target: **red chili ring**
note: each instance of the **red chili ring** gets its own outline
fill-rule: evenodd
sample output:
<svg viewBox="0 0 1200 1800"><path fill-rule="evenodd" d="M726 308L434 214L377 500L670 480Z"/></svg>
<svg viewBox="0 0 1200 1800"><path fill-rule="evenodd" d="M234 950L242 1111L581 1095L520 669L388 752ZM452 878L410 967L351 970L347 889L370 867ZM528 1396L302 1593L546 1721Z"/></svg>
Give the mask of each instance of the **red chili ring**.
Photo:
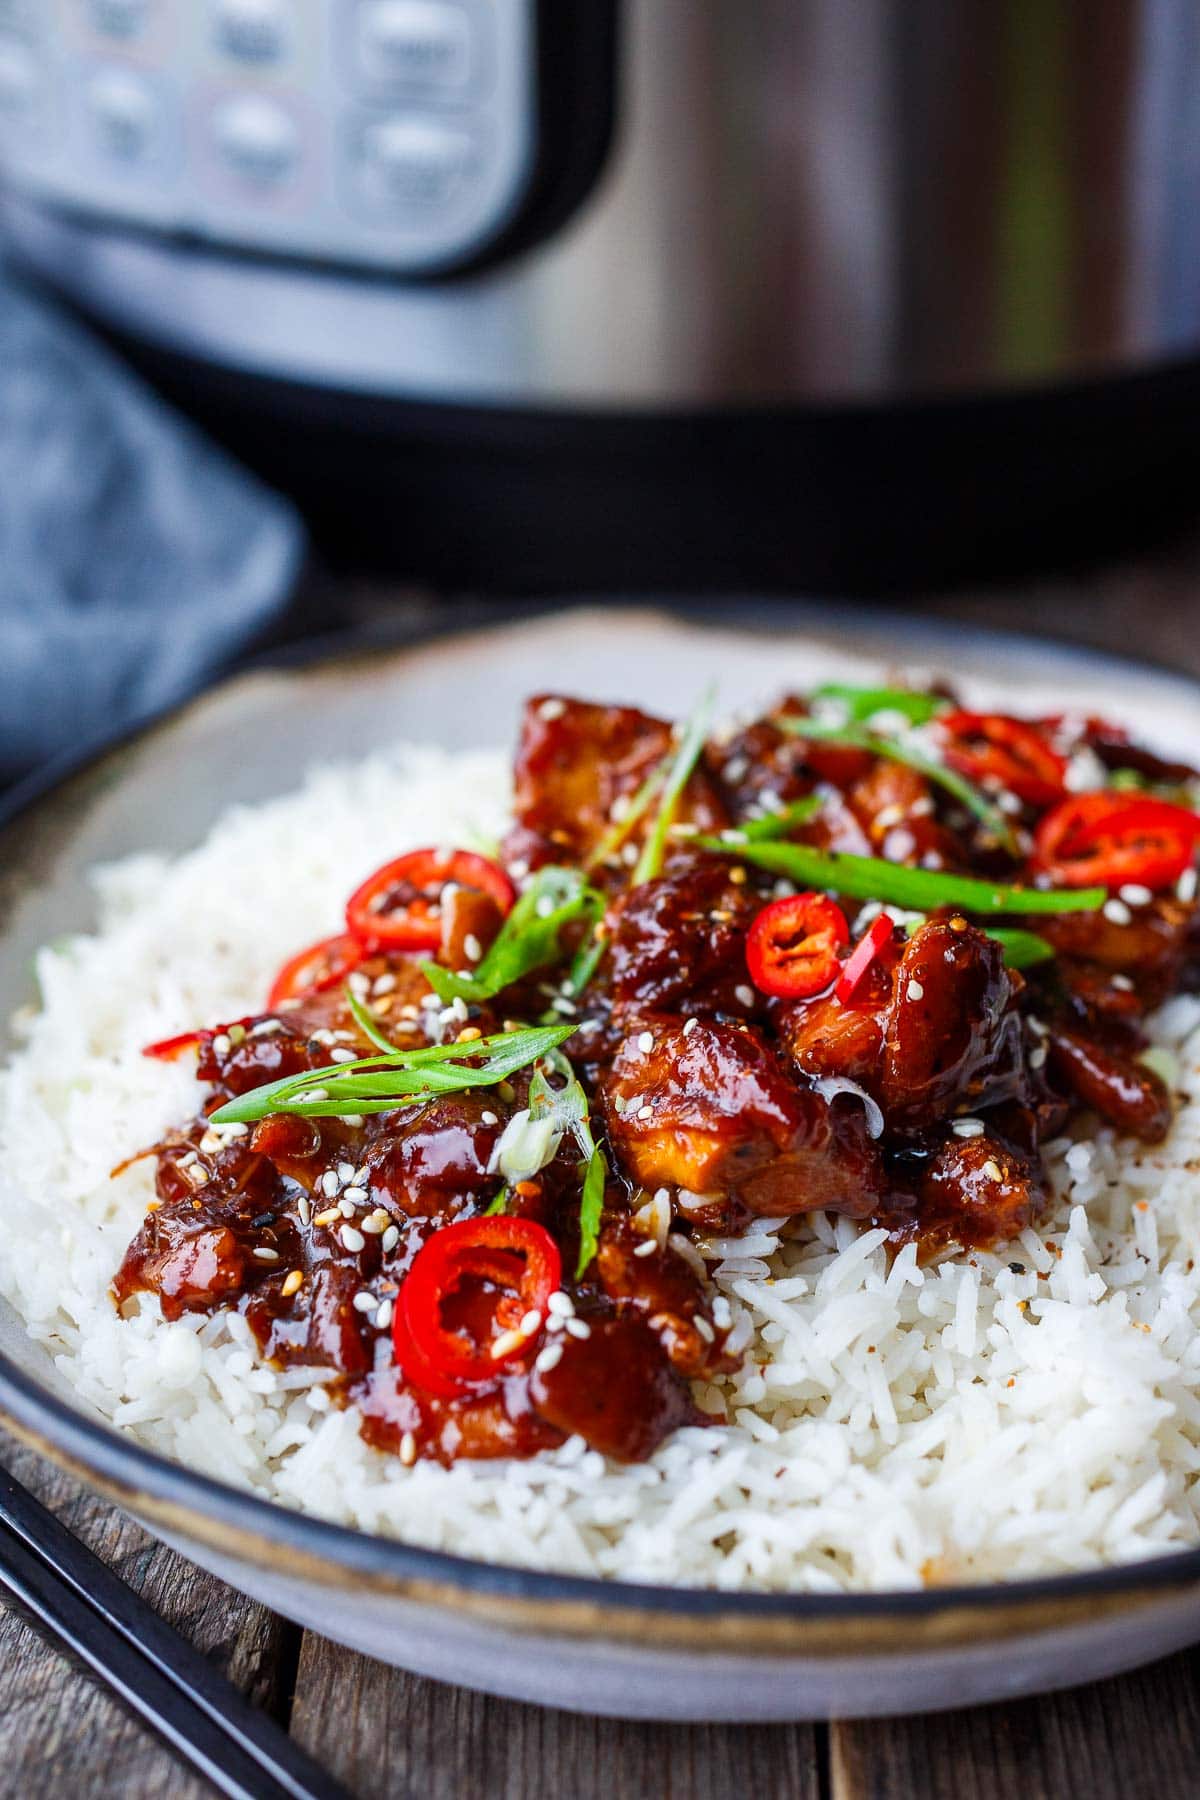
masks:
<svg viewBox="0 0 1200 1800"><path fill-rule="evenodd" d="M486 893L506 916L516 900L516 888L500 865L474 852L455 850L448 854L431 848L408 852L375 870L355 891L346 905L347 930L366 946L418 950L435 950L441 941L440 896L449 881ZM403 897L394 910L388 900L398 889Z"/></svg>
<svg viewBox="0 0 1200 1800"><path fill-rule="evenodd" d="M745 948L748 970L757 988L765 994L785 998L810 998L829 986L841 967L838 952L849 940L849 928L842 909L824 893L806 892L773 901L757 914L750 927Z"/></svg>
<svg viewBox="0 0 1200 1800"><path fill-rule="evenodd" d="M990 778L1032 805L1053 805L1064 792L1067 759L1052 748L1035 724L1003 715L982 714L961 710L941 715L935 723L943 741L945 761L958 772L979 782Z"/></svg>
<svg viewBox="0 0 1200 1800"><path fill-rule="evenodd" d="M1171 886L1192 862L1200 835L1200 816L1160 799L1101 791L1073 796L1045 814L1035 830L1035 860L1038 868L1060 885L1070 887L1097 885L1118 887L1131 882L1154 889Z"/></svg>
<svg viewBox="0 0 1200 1800"><path fill-rule="evenodd" d="M285 963L275 977L267 998L268 1009L276 1007L286 1000L296 999L325 990L340 983L365 959L366 951L360 940L344 932L321 940L298 953Z"/></svg>
<svg viewBox="0 0 1200 1800"><path fill-rule="evenodd" d="M844 1005L853 1000L869 971L878 959L882 951L892 940L895 928L893 920L885 913L875 919L846 962L835 990L835 998Z"/></svg>
<svg viewBox="0 0 1200 1800"><path fill-rule="evenodd" d="M500 1358L471 1344L461 1333L447 1329L441 1318L442 1303L456 1290L465 1275L478 1274L489 1280L510 1277L509 1254L524 1258L516 1292L523 1314L533 1311L544 1316L549 1298L561 1285L562 1266L559 1248L545 1227L525 1218L494 1215L460 1221L436 1231L419 1252L405 1277L394 1314L393 1341L397 1361L416 1385L438 1392L431 1380L463 1392L498 1380L512 1362L527 1350L537 1332L526 1335Z"/></svg>

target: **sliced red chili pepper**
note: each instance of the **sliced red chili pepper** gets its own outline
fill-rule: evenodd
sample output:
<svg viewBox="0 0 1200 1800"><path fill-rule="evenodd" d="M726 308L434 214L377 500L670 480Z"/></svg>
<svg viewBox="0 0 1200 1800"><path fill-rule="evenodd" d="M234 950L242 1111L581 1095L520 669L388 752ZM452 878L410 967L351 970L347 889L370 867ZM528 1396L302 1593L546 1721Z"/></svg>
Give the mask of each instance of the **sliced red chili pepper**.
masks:
<svg viewBox="0 0 1200 1800"><path fill-rule="evenodd" d="M366 946L434 950L441 940L440 897L448 882L479 890L489 896L506 916L516 900L516 889L504 870L491 860L471 851L423 849L406 853L379 868L357 888L346 906L347 929Z"/></svg>
<svg viewBox="0 0 1200 1800"><path fill-rule="evenodd" d="M844 965L841 976L834 991L835 998L844 1005L854 999L870 970L878 960L883 950L892 940L895 928L893 920L886 914L881 914L873 922Z"/></svg>
<svg viewBox="0 0 1200 1800"><path fill-rule="evenodd" d="M508 1291L497 1301L493 1315L502 1325L518 1308L521 1320L532 1311L544 1316L549 1298L561 1285L562 1267L559 1248L545 1227L525 1218L494 1215L461 1221L438 1230L420 1250L404 1280L395 1313L393 1339L397 1360L416 1385L429 1386L430 1378L461 1391L495 1382L532 1342L539 1328L519 1334L519 1339L497 1357L489 1347L448 1325L442 1311L469 1278L482 1279Z"/></svg>
<svg viewBox="0 0 1200 1800"><path fill-rule="evenodd" d="M276 975L267 998L268 1009L276 1007L286 1000L296 999L325 990L342 982L364 959L366 952L359 940L349 934L337 934L313 944L287 961Z"/></svg>
<svg viewBox="0 0 1200 1800"><path fill-rule="evenodd" d="M1035 830L1035 859L1039 868L1061 886L1072 887L1095 885L1118 887L1130 882L1153 889L1171 886L1192 862L1200 835L1200 816L1163 800L1106 792L1093 792L1073 796L1045 814Z"/></svg>
<svg viewBox="0 0 1200 1800"><path fill-rule="evenodd" d="M961 710L942 715L936 722L946 762L959 773L981 783L997 783L1032 805L1051 805L1064 793L1067 759L1052 748L1035 724L1003 715L982 714Z"/></svg>
<svg viewBox="0 0 1200 1800"><path fill-rule="evenodd" d="M827 894L805 892L773 901L759 912L750 926L746 947L747 967L756 986L762 993L785 998L809 998L827 988L841 968L837 952L849 941L849 928L843 911Z"/></svg>
<svg viewBox="0 0 1200 1800"><path fill-rule="evenodd" d="M163 1060L175 1060L188 1048L199 1047L207 1033L200 1031L191 1031L150 1043L143 1047L141 1054L147 1057Z"/></svg>

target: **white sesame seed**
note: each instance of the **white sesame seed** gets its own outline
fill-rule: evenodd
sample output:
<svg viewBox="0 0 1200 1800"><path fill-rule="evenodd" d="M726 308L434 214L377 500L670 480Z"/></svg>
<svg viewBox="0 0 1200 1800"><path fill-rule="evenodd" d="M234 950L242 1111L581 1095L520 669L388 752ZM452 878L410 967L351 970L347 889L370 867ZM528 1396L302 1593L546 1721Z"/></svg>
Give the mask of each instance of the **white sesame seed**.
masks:
<svg viewBox="0 0 1200 1800"><path fill-rule="evenodd" d="M547 1301L547 1309L550 1314L566 1318L574 1315L575 1307L570 1295L560 1289L551 1293Z"/></svg>
<svg viewBox="0 0 1200 1800"><path fill-rule="evenodd" d="M537 1309L530 1309L521 1319L519 1329L524 1336L531 1336L541 1328L543 1321L543 1314Z"/></svg>
<svg viewBox="0 0 1200 1800"><path fill-rule="evenodd" d="M983 1165L982 1171L991 1181L998 1182L1003 1181L1003 1175L1000 1167L994 1158L988 1158Z"/></svg>
<svg viewBox="0 0 1200 1800"><path fill-rule="evenodd" d="M697 1018L693 1016L687 1019L683 1027L683 1036L686 1038L695 1030L699 1022Z"/></svg>
<svg viewBox="0 0 1200 1800"><path fill-rule="evenodd" d="M906 992L906 997L915 1002L921 1000L924 996L924 988L922 983L915 978L908 980Z"/></svg>
<svg viewBox="0 0 1200 1800"><path fill-rule="evenodd" d="M342 1217L346 1219L353 1219L356 1210L354 1202L344 1196L338 1203L338 1209Z"/></svg>
<svg viewBox="0 0 1200 1800"><path fill-rule="evenodd" d="M576 1003L559 995L552 1001L552 1009L565 1017L574 1017L578 1010Z"/></svg>
<svg viewBox="0 0 1200 1800"><path fill-rule="evenodd" d="M362 1290L355 1294L352 1302L354 1309L360 1312L374 1312L376 1308L376 1300L374 1295L367 1290Z"/></svg>
<svg viewBox="0 0 1200 1800"><path fill-rule="evenodd" d="M289 1298L302 1287L304 1278L301 1270L295 1268L286 1277L281 1287L281 1295L285 1298Z"/></svg>
<svg viewBox="0 0 1200 1800"><path fill-rule="evenodd" d="M1190 867L1181 874L1176 886L1176 896L1185 903L1193 901L1196 897L1199 877L1196 867Z"/></svg>
<svg viewBox="0 0 1200 1800"><path fill-rule="evenodd" d="M398 1452L401 1463L405 1466L411 1467L417 1459L417 1447L414 1435L411 1431L405 1431L401 1437Z"/></svg>
<svg viewBox="0 0 1200 1800"><path fill-rule="evenodd" d="M365 1246L365 1239L360 1231L346 1223L342 1228L339 1235L343 1246L348 1252L355 1253L361 1252Z"/></svg>
<svg viewBox="0 0 1200 1800"><path fill-rule="evenodd" d="M386 1330L392 1321L394 1300L389 1296L382 1301L377 1310L374 1322L377 1328L381 1330Z"/></svg>
<svg viewBox="0 0 1200 1800"><path fill-rule="evenodd" d="M470 932L463 939L463 949L468 959L476 964L482 956L482 946L477 936Z"/></svg>
<svg viewBox="0 0 1200 1800"><path fill-rule="evenodd" d="M326 1028L318 1028L311 1033L309 1041L322 1047L328 1047L336 1042L333 1030Z"/></svg>
<svg viewBox="0 0 1200 1800"><path fill-rule="evenodd" d="M748 984L739 984L735 989L735 997L739 1004L745 1007L752 1007L755 1003L755 992Z"/></svg>
<svg viewBox="0 0 1200 1800"><path fill-rule="evenodd" d="M258 1246L253 1251L253 1255L256 1259L266 1262L273 1263L279 1261L279 1254L277 1250L264 1246Z"/></svg>
<svg viewBox="0 0 1200 1800"><path fill-rule="evenodd" d="M646 1257L654 1253L658 1246L655 1239L647 1238L634 1247L633 1255L640 1258Z"/></svg>
<svg viewBox="0 0 1200 1800"><path fill-rule="evenodd" d="M342 1123L352 1128L358 1128L362 1126L364 1122L364 1115L346 1113L338 1116L340 1116Z"/></svg>
<svg viewBox="0 0 1200 1800"><path fill-rule="evenodd" d="M544 895L536 901L535 912L539 918L547 918L554 910L554 903L550 895Z"/></svg>
<svg viewBox="0 0 1200 1800"><path fill-rule="evenodd" d="M377 976L372 985L372 992L374 996L382 996L394 991L397 984L395 974L389 971Z"/></svg>
<svg viewBox="0 0 1200 1800"><path fill-rule="evenodd" d="M1110 977L1111 986L1121 992L1133 992L1134 984L1130 977L1122 973L1115 973Z"/></svg>
<svg viewBox="0 0 1200 1800"><path fill-rule="evenodd" d="M481 1113L481 1123L487 1126L496 1126L499 1122L498 1115L490 1110L486 1110Z"/></svg>
<svg viewBox="0 0 1200 1800"><path fill-rule="evenodd" d="M347 984L356 998L365 999L370 991L370 979L360 971L355 971L349 975Z"/></svg>
<svg viewBox="0 0 1200 1800"><path fill-rule="evenodd" d="M632 841L623 846L620 855L621 862L627 867L631 868L635 866L639 858L639 851L636 842Z"/></svg>
<svg viewBox="0 0 1200 1800"><path fill-rule="evenodd" d="M564 1347L559 1343L547 1345L539 1354L535 1360L534 1367L537 1372L548 1373L555 1368L562 1357Z"/></svg>
<svg viewBox="0 0 1200 1800"><path fill-rule="evenodd" d="M297 1212L302 1224L308 1225L311 1219L311 1204L307 1196L302 1195L297 1202Z"/></svg>
<svg viewBox="0 0 1200 1800"><path fill-rule="evenodd" d="M344 1064L358 1060L358 1052L354 1049L339 1046L330 1050L330 1061L336 1064Z"/></svg>
<svg viewBox="0 0 1200 1800"><path fill-rule="evenodd" d="M399 1228L392 1223L384 1232L381 1239L381 1250L388 1255L399 1244L400 1234Z"/></svg>
<svg viewBox="0 0 1200 1800"><path fill-rule="evenodd" d="M375 1210L360 1222L360 1229L369 1235L379 1235L383 1233L390 1222L390 1218L387 1212L381 1208Z"/></svg>
<svg viewBox="0 0 1200 1800"><path fill-rule="evenodd" d="M565 1329L568 1334L577 1339L582 1340L588 1339L592 1333L590 1327L584 1320L577 1318L569 1318L565 1324Z"/></svg>
<svg viewBox="0 0 1200 1800"><path fill-rule="evenodd" d="M1138 907L1150 904L1153 899L1153 891L1148 887L1139 883L1128 883L1121 886L1118 890L1120 898L1132 907Z"/></svg>
<svg viewBox="0 0 1200 1800"><path fill-rule="evenodd" d="M365 1188L357 1185L350 1185L345 1188L343 1195L343 1200L355 1206L365 1204L368 1198L368 1194Z"/></svg>
<svg viewBox="0 0 1200 1800"><path fill-rule="evenodd" d="M653 1115L653 1107L648 1102L639 1107L636 1115L638 1119L643 1120L650 1119Z"/></svg>
<svg viewBox="0 0 1200 1800"><path fill-rule="evenodd" d="M456 1020L460 1023L467 1023L469 1019L469 1010L466 1003L460 995L452 1003L451 1010Z"/></svg>
<svg viewBox="0 0 1200 1800"><path fill-rule="evenodd" d="M340 1182L340 1172L330 1168L323 1174L320 1180L321 1191L328 1199L336 1196L339 1190Z"/></svg>
<svg viewBox="0 0 1200 1800"><path fill-rule="evenodd" d="M549 698L541 703L538 709L539 717L547 722L551 722L563 716L566 710L566 702L559 698Z"/></svg>
<svg viewBox="0 0 1200 1800"><path fill-rule="evenodd" d="M954 1135L964 1139L977 1137L983 1135L985 1129L983 1121L974 1117L964 1117L955 1120L951 1128Z"/></svg>
<svg viewBox="0 0 1200 1800"><path fill-rule="evenodd" d="M1037 1070L1043 1067L1047 1061L1048 1053L1045 1044L1039 1044L1029 1052L1028 1061L1031 1069Z"/></svg>
<svg viewBox="0 0 1200 1800"><path fill-rule="evenodd" d="M1119 926L1124 926L1132 923L1132 914L1129 908L1121 899L1111 898L1104 905L1103 910L1104 916L1111 922Z"/></svg>
<svg viewBox="0 0 1200 1800"><path fill-rule="evenodd" d="M649 1031L644 1031L639 1036L637 1040L637 1047L642 1054L647 1054L652 1051L654 1044L653 1034Z"/></svg>
<svg viewBox="0 0 1200 1800"><path fill-rule="evenodd" d="M701 1315L697 1314L692 1321L697 1332L707 1343L712 1343L716 1337L712 1326L707 1319Z"/></svg>
<svg viewBox="0 0 1200 1800"><path fill-rule="evenodd" d="M212 1038L211 1047L215 1056L222 1057L228 1055L231 1049L231 1039L227 1033L218 1033Z"/></svg>
<svg viewBox="0 0 1200 1800"><path fill-rule="evenodd" d="M335 1222L340 1215L337 1207L331 1207L315 1215L311 1223L318 1227L324 1227Z"/></svg>
<svg viewBox="0 0 1200 1800"><path fill-rule="evenodd" d="M329 1097L328 1091L325 1087L316 1086L302 1088L298 1096L301 1101L315 1103L327 1101Z"/></svg>
<svg viewBox="0 0 1200 1800"><path fill-rule="evenodd" d="M501 1334L492 1342L489 1353L492 1359L498 1361L510 1355L524 1345L527 1340L526 1335L518 1330L510 1330Z"/></svg>

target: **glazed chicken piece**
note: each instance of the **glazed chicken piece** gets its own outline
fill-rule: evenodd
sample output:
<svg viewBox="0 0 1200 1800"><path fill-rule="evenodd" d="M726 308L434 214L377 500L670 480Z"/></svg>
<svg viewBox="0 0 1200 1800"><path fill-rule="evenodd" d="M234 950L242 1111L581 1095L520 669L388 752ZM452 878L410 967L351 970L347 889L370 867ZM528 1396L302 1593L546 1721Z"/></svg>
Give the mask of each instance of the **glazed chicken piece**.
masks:
<svg viewBox="0 0 1200 1800"><path fill-rule="evenodd" d="M747 977L744 936L764 900L746 884L731 881L729 863L717 857L680 858L663 876L632 889L609 914L611 990L614 1007L620 1011L746 1011Z"/></svg>
<svg viewBox="0 0 1200 1800"><path fill-rule="evenodd" d="M1178 988L1183 969L1190 953L1190 938L1197 911L1196 905L1168 896L1157 896L1149 905L1135 907L1127 923L1118 923L1101 911L1051 916L1039 923L1039 930L1059 951L1064 979L1071 986L1075 968L1081 968L1080 986L1093 984L1096 971L1130 980L1143 1007L1153 1007Z"/></svg>
<svg viewBox="0 0 1200 1800"><path fill-rule="evenodd" d="M965 1138L948 1133L922 1158L916 1171L906 1181L913 1209L907 1226L901 1207L891 1213L899 1237L918 1234L927 1245L954 1241L964 1245L987 1245L1016 1236L1039 1217L1047 1197L1038 1161L993 1132Z"/></svg>
<svg viewBox="0 0 1200 1800"><path fill-rule="evenodd" d="M858 1104L833 1106L790 1080L757 1029L731 1023L649 1016L622 1042L611 1067L600 1081L609 1138L623 1167L646 1189L672 1184L696 1194L725 1200L748 1213L775 1217L824 1208L863 1218L873 1211L883 1191L881 1164Z"/></svg>
<svg viewBox="0 0 1200 1800"><path fill-rule="evenodd" d="M917 929L888 970L886 966L861 998L846 1006L834 998L781 1008L776 1021L781 1040L796 1066L813 1077L845 1077L865 1087L883 1109L889 1130L916 1131L936 1126L954 1113L1003 1102L1018 1095L1024 1076L1021 1023L1015 1008L1016 983L1005 967L1001 947L972 926L935 918Z"/></svg>
<svg viewBox="0 0 1200 1800"><path fill-rule="evenodd" d="M505 844L506 861L521 860L533 868L552 862L586 863L612 826L614 804L632 796L674 744L671 724L630 707L606 706L542 694L526 703L514 768L514 826ZM690 822L705 830L720 829L729 819L714 782L701 765L690 778L676 814L677 822ZM629 840L637 845L645 824L633 828Z"/></svg>
<svg viewBox="0 0 1200 1800"><path fill-rule="evenodd" d="M1150 1143L1160 1142L1168 1132L1172 1117L1171 1097L1162 1079L1152 1070L1137 1062L1134 1056L1074 1030L1058 1020L1049 1021L1046 1028L1050 1072L1057 1081L1117 1128Z"/></svg>

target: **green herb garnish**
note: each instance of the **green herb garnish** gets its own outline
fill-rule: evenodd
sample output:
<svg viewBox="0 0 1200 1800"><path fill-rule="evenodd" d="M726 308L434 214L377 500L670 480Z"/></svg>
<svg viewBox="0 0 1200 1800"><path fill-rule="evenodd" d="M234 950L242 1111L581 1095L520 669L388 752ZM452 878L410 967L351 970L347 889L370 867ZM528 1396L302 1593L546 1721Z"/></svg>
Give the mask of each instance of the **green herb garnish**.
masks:
<svg viewBox="0 0 1200 1800"><path fill-rule="evenodd" d="M737 834L726 839L734 849L740 841L757 842L781 838L790 831L811 821L820 811L824 803L820 795L810 794L768 815L739 822L731 831Z"/></svg>
<svg viewBox="0 0 1200 1800"><path fill-rule="evenodd" d="M653 828L648 836L632 878L632 885L637 886L656 877L661 869L668 831L673 822L680 798L703 750L715 698L715 690L710 687L688 720L664 784L662 798Z"/></svg>
<svg viewBox="0 0 1200 1800"><path fill-rule="evenodd" d="M382 1030L376 1020L365 1006L347 985L343 990L344 1000L362 1034L372 1043L386 1054L390 1054L398 1049L394 1043Z"/></svg>
<svg viewBox="0 0 1200 1800"><path fill-rule="evenodd" d="M621 846L663 785L669 771L672 759L669 753L656 763L634 794L624 815L610 826L587 860L586 867L590 870L610 859Z"/></svg>
<svg viewBox="0 0 1200 1800"><path fill-rule="evenodd" d="M781 728L799 737L860 749L878 757L897 762L913 769L954 797L984 825L1011 854L1018 854L1018 846L1011 824L1000 809L966 778L901 739L873 733L858 725L826 726L815 720L784 718L777 721Z"/></svg>
<svg viewBox="0 0 1200 1800"><path fill-rule="evenodd" d="M1038 934L1016 928L1004 928L988 927L985 934L1002 945L1006 964L1013 969L1024 969L1053 960L1057 953L1053 945Z"/></svg>
<svg viewBox="0 0 1200 1800"><path fill-rule="evenodd" d="M865 901L874 900L912 910L927 911L943 906L956 907L967 913L1018 914L1097 911L1107 901L1107 890L1099 887L1065 891L1011 886L959 875L909 867L876 858L819 850L811 846L768 841L734 846L715 836L698 836L692 842L703 849L759 866L809 888L821 889Z"/></svg>
<svg viewBox="0 0 1200 1800"><path fill-rule="evenodd" d="M814 689L814 700L836 700L845 707L847 722L864 722L880 712L900 713L913 724L925 723L950 704L945 698L905 689L862 687L836 683L826 683Z"/></svg>
<svg viewBox="0 0 1200 1800"><path fill-rule="evenodd" d="M531 1121L550 1120L557 1135L572 1135L586 1165L581 1198L580 1219L581 1243L575 1278L579 1279L596 1254L607 1172L607 1164L591 1130L588 1098L566 1056L556 1049L547 1053L532 1077L529 1093L529 1112ZM556 1088L550 1084L546 1069L561 1079L563 1085Z"/></svg>
<svg viewBox="0 0 1200 1800"><path fill-rule="evenodd" d="M575 1029L573 1023L524 1028L474 1040L407 1051L394 1048L387 1054L316 1069L268 1083L228 1102L210 1116L214 1124L252 1122L279 1112L314 1117L378 1114L442 1094L495 1085L558 1047Z"/></svg>
<svg viewBox="0 0 1200 1800"><path fill-rule="evenodd" d="M458 998L471 1001L488 1000L533 970L555 963L562 955L560 935L565 926L582 918L594 927L604 911L605 897L588 884L581 871L552 864L538 871L516 902L491 945L473 973L451 971L431 962L423 965L421 970L440 999L447 1004Z"/></svg>

